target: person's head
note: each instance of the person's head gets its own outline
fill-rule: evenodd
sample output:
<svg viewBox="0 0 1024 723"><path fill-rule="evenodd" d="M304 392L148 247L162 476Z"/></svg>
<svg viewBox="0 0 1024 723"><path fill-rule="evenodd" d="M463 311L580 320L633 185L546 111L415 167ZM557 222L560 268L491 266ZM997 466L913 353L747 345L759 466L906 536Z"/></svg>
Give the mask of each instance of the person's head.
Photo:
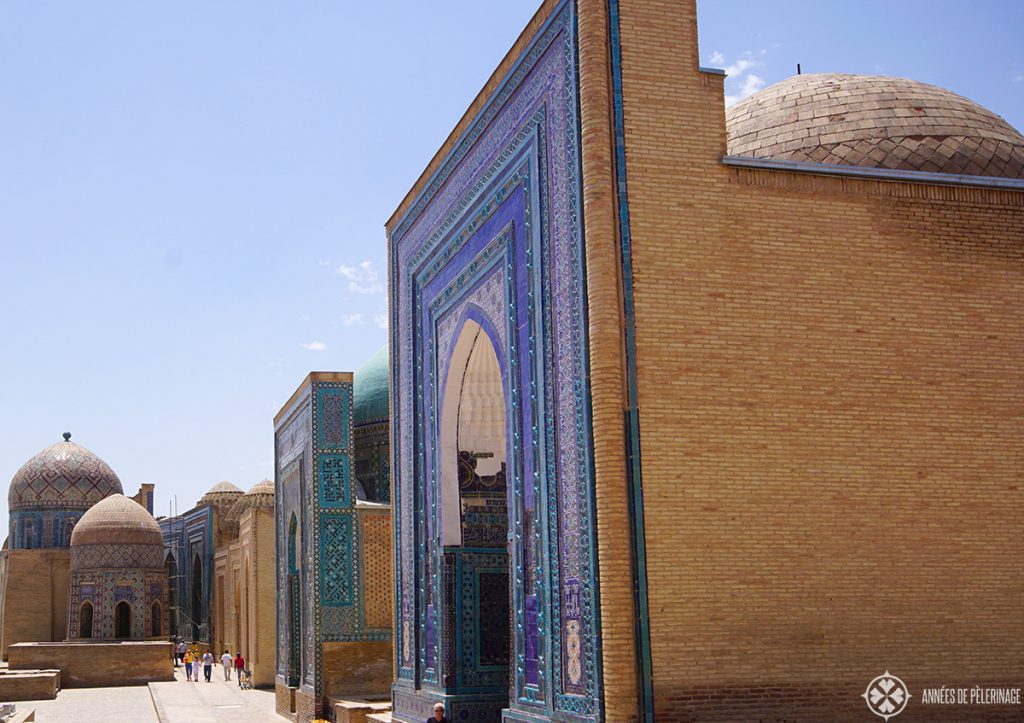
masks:
<svg viewBox="0 0 1024 723"><path fill-rule="evenodd" d="M443 719L445 714L445 706L441 703L436 703L433 707L433 711L435 720L439 721Z"/></svg>
<svg viewBox="0 0 1024 723"><path fill-rule="evenodd" d="M236 657L241 657L242 654L239 650L237 653L236 651Z"/></svg>
<svg viewBox="0 0 1024 723"><path fill-rule="evenodd" d="M224 654L227 655L229 654L229 651L226 649L225 648Z"/></svg>

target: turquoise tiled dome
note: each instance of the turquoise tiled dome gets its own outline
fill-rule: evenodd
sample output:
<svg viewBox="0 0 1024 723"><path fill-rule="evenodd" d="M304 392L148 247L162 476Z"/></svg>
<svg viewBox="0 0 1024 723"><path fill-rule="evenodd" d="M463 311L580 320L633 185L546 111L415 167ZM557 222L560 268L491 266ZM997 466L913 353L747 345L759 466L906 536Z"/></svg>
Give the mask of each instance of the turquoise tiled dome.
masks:
<svg viewBox="0 0 1024 723"><path fill-rule="evenodd" d="M357 426L385 421L389 416L389 362L388 349L386 345L376 352L355 372L353 385L354 405L354 424Z"/></svg>

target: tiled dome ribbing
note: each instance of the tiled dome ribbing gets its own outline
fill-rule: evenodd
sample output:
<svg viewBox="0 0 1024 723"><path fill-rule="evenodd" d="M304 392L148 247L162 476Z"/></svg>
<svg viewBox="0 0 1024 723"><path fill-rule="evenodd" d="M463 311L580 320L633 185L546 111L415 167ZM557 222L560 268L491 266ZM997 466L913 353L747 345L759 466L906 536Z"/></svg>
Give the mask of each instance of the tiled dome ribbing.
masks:
<svg viewBox="0 0 1024 723"><path fill-rule="evenodd" d="M389 415L389 362L388 349L385 345L376 352L355 372L353 382L353 424L358 426L387 420Z"/></svg>
<svg viewBox="0 0 1024 723"><path fill-rule="evenodd" d="M794 76L757 93L726 110L728 153L735 156L822 163L826 164L1015 178L1024 178L1024 136L998 116L974 102L942 88L906 79L877 76L837 74L811 74Z"/></svg>
<svg viewBox="0 0 1024 723"><path fill-rule="evenodd" d="M123 489L119 478L105 462L89 450L73 442L66 440L46 448L27 461L14 476L10 485L8 498L10 511L38 509L58 509L85 510L109 495L122 493Z"/></svg>
<svg viewBox="0 0 1024 723"><path fill-rule="evenodd" d="M115 494L96 504L84 514L75 526L71 538L72 548L81 545L101 544L105 545L149 544L163 547L163 540L159 525L151 514L135 501L121 494Z"/></svg>

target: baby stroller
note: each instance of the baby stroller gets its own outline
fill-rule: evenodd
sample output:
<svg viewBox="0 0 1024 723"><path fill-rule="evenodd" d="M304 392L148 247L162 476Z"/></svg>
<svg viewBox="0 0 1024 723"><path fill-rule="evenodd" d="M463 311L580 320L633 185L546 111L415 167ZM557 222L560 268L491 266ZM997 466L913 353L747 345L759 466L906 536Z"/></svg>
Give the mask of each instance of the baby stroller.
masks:
<svg viewBox="0 0 1024 723"><path fill-rule="evenodd" d="M239 672L239 687L243 690L253 690L252 670L248 669L244 669Z"/></svg>

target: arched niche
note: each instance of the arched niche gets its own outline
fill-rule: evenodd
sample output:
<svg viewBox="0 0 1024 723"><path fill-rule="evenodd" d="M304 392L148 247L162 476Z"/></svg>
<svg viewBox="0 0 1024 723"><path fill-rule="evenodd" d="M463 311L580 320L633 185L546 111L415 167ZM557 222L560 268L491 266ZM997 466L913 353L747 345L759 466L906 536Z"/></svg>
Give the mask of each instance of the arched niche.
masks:
<svg viewBox="0 0 1024 723"><path fill-rule="evenodd" d="M128 639L132 637L132 612L131 605L125 601L121 601L115 606L114 613L114 637L120 639Z"/></svg>
<svg viewBox="0 0 1024 723"><path fill-rule="evenodd" d="M489 488L493 498L505 497L506 485L507 409L502 370L493 340L486 329L474 318L466 318L452 348L445 378L439 426L441 490L440 539L443 546L458 546L464 544L463 509L471 497L485 498Z"/></svg>
<svg viewBox="0 0 1024 723"><path fill-rule="evenodd" d="M151 636L156 637L162 635L162 611L160 603L157 601L153 601L151 608Z"/></svg>
<svg viewBox="0 0 1024 723"><path fill-rule="evenodd" d="M93 604L89 601L84 601L81 606L79 616L79 638L89 638L93 637Z"/></svg>

